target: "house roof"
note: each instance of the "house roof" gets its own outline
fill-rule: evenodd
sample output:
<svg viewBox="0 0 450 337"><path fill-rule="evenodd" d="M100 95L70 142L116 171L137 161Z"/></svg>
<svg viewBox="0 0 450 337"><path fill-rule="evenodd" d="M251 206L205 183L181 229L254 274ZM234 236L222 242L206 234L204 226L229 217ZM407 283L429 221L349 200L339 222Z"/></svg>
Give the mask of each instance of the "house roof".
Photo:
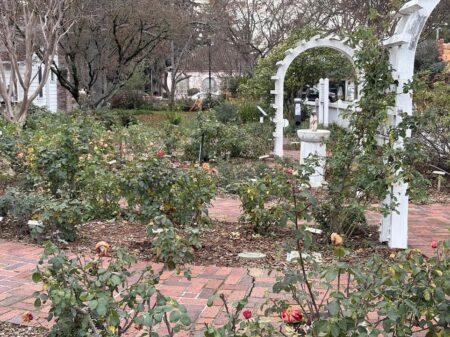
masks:
<svg viewBox="0 0 450 337"><path fill-rule="evenodd" d="M185 71L205 72L209 71L209 53L211 57L211 72L223 72L233 74L246 72L246 63L242 56L238 53L232 45L225 43L221 43L221 44L209 46L202 46L195 49L185 61Z"/></svg>
<svg viewBox="0 0 450 337"><path fill-rule="evenodd" d="M16 55L19 61L21 61L25 59L25 55L26 51L25 52L25 47L22 43L18 43L16 47ZM1 43L0 44L0 57L4 63L10 61L10 56L5 46Z"/></svg>

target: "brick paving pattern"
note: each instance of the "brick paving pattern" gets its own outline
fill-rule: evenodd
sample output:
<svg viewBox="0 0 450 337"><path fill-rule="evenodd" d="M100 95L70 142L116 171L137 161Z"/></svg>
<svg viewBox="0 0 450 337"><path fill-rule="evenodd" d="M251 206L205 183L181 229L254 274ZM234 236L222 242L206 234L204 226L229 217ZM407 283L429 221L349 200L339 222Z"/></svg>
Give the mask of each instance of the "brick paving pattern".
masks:
<svg viewBox="0 0 450 337"><path fill-rule="evenodd" d="M217 292L222 293L231 301L242 298L251 285L252 281L245 268L236 268L209 266L191 266L192 278L191 282L173 272L164 272L161 277L161 281L158 287L164 295L174 298L180 303L185 305L194 323L192 327L193 331L186 331L176 336L192 336L201 335L200 332L206 323L224 324L226 320L224 309L219 300L215 300L213 307L207 307L207 299ZM0 321L7 321L18 324L41 325L49 327L50 323L45 320L50 306L45 306L39 312L34 309L32 294L36 291L41 290L42 286L31 281L31 274L42 251L41 247L0 240ZM268 271L253 268L249 273L256 278L256 282L252 297L249 301L248 308L258 312L260 304L265 301L264 296L270 289L275 280L276 274L268 275ZM29 323L22 322L21 315L26 311L32 312L34 320ZM141 262L135 268L144 267L146 263Z"/></svg>
<svg viewBox="0 0 450 337"><path fill-rule="evenodd" d="M251 284L251 279L244 268L235 268L208 266L193 266L192 271L193 279L189 281L173 273L165 272L162 276L160 289L165 295L173 297L186 306L194 322L192 331L180 333L176 336L202 336L198 331L207 323L223 324L225 320L224 309L217 300L212 307L206 307L207 299L216 292L223 293L231 300L242 298ZM51 324L45 320L49 307L45 307L39 312L34 311L32 292L42 289L40 285L33 284L31 280L31 273L35 266L42 249L36 246L0 240L0 321L8 321L14 323L22 324L21 314L26 311L32 312L36 318L31 324L41 324L47 327ZM430 247L430 241L446 239L450 237L448 230L450 226L450 205L438 204L424 206L410 205L410 216L409 243L411 248L419 248L427 254L433 253ZM275 276L262 269L252 269L250 274L256 277L256 286L249 302L249 308L257 311L264 300L264 296L270 289L275 280ZM240 215L240 204L238 199L218 198L213 203L210 213L212 217L222 221L236 221ZM371 213L367 216L371 223L379 223L379 217L375 214Z"/></svg>

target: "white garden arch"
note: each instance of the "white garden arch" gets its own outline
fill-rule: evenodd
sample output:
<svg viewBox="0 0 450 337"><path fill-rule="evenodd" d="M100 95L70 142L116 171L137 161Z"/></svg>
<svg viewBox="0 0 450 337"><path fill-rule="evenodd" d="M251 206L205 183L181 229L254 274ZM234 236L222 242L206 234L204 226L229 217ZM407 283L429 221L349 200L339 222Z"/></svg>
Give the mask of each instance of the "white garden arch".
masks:
<svg viewBox="0 0 450 337"><path fill-rule="evenodd" d="M271 91L271 94L275 95L275 102L272 106L276 111L275 119L274 120L276 127L274 134L274 153L276 156L283 157L284 153L283 149L284 133L285 122L284 119L284 83L287 71L292 62L301 54L313 48L329 48L340 52L350 60L354 65L354 60L355 50L345 43L348 40L341 40L337 37L333 35L323 38L318 35L307 41L304 40L297 43L295 47L286 51L286 55L284 59L276 64L278 68L276 75L271 78L275 81L275 90Z"/></svg>
<svg viewBox="0 0 450 337"><path fill-rule="evenodd" d="M397 126L401 121L401 114L406 113L411 115L413 111L413 104L411 92L404 93L404 87L413 79L415 55L419 39L426 22L433 11L441 0L413 0L404 4L399 13L399 20L396 26L394 35L384 42L385 47L389 49L391 66L393 66L393 77L398 83L395 89L397 94L395 106L390 113L392 126ZM335 36L331 36L322 39L319 35L308 41L300 41L294 48L287 50L285 59L277 63L278 69L276 75L271 78L275 81L275 90L270 92L276 97L273 106L276 110L276 116L274 120L276 127L274 134L274 154L283 158L283 149L284 129L285 125L283 112L284 106L284 82L287 71L294 59L302 53L312 48L327 47L341 52L354 64L354 59L355 50ZM408 185L404 182L400 182L389 188L390 195L394 195L398 205L395 211L381 219L380 242L387 242L391 248L397 248L406 249L408 240L408 218L409 198L407 194ZM402 148L405 144L402 138L394 145L398 148ZM392 199L386 198L385 203L390 204ZM411 131L406 136L410 137Z"/></svg>
<svg viewBox="0 0 450 337"><path fill-rule="evenodd" d="M406 113L412 116L413 108L413 102L411 92L404 93L404 87L413 79L415 55L419 39L427 20L437 5L439 4L440 0L414 0L406 3L401 9L399 13L401 17L397 25L393 36L383 43L390 51L390 62L394 69L393 76L398 82L396 90L396 99L395 108L391 111L392 125L398 125L401 121L401 114ZM409 198L407 194L408 185L403 181L391 187L390 191L395 197L398 204L396 211L382 218L381 225L380 242L388 242L391 248L397 248L406 249L408 241L408 218ZM394 145L398 148L403 148L403 139L401 139ZM385 203L389 204L391 200L388 197ZM408 132L407 137L411 137L411 132Z"/></svg>

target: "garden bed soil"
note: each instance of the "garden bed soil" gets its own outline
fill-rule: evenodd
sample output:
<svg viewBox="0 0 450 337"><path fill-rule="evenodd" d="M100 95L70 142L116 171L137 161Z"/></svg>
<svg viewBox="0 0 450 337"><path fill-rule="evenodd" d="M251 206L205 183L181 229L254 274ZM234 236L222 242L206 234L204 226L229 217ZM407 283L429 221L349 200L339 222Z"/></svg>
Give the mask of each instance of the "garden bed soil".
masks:
<svg viewBox="0 0 450 337"><path fill-rule="evenodd" d="M437 193L436 188L430 188L428 191L427 196L428 194L428 200L423 204L450 204L450 185L446 186L443 186L442 191Z"/></svg>
<svg viewBox="0 0 450 337"><path fill-rule="evenodd" d="M135 116L136 118L140 123L154 125L162 122L168 119L168 117L170 113L167 111L156 111L146 114L139 114ZM194 112L178 112L182 120L191 120L196 116Z"/></svg>
<svg viewBox="0 0 450 337"><path fill-rule="evenodd" d="M286 245L292 237L292 231L287 228L273 228L265 235L256 235L248 224L219 222L201 232L200 240L203 247L195 250L193 265L210 265L248 268L253 267L273 269L283 268L287 266L286 257ZM152 251L149 239L146 233L146 225L138 223L116 222L91 222L78 226L78 239L74 242L63 246L71 251L86 254L94 253L95 244L100 241L106 241L113 247L124 247L141 259L154 261L155 257ZM351 262L364 260L376 254L388 257L393 251L377 242L378 228L370 226L365 233L353 236L351 241L346 242L346 247L352 247L352 253L346 259ZM323 235L315 235L315 251L321 253L324 261L330 261L335 258L329 244L328 238ZM29 240L27 235L19 239L16 233L2 223L0 227L0 237L10 240ZM238 253L245 252L260 252L267 256L263 259L254 260L238 258Z"/></svg>
<svg viewBox="0 0 450 337"><path fill-rule="evenodd" d="M257 235L249 225L237 223L218 222L213 226L202 231L200 237L202 247L195 250L193 264L198 265L212 265L230 267L284 268L287 264L285 249L290 236L292 237L292 230L285 228L272 228L270 232L265 235ZM77 245L71 245L70 249L86 252L86 250L92 252L96 242L105 240L114 245L126 247L143 259L154 260L154 256L146 232L146 226L141 224L118 223L118 227L98 223L94 224L90 223L81 227L79 231L79 241ZM353 252L349 259L359 261L378 253L387 258L393 251L378 243L378 228L370 227L364 236L354 236L350 244L353 248ZM321 253L324 261L331 260L334 256L330 248L327 237L319 236L316 240L316 251ZM259 252L265 254L266 258L255 260L238 258L240 252Z"/></svg>
<svg viewBox="0 0 450 337"><path fill-rule="evenodd" d="M0 337L43 337L47 336L47 330L43 328L37 327L31 327L23 326L6 322L0 322Z"/></svg>

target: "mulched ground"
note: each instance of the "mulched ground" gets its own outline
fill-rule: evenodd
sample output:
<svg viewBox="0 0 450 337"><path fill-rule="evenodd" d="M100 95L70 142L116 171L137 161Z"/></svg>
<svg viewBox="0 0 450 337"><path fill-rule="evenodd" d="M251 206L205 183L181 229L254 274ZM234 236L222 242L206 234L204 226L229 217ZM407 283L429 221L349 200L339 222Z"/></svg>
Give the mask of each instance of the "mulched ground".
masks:
<svg viewBox="0 0 450 337"><path fill-rule="evenodd" d="M202 231L200 239L202 248L195 250L193 265L211 265L231 267L241 267L248 268L252 267L278 269L286 267L286 252L288 248L287 244L291 241L289 249L293 249L292 234L291 229L274 227L264 235L255 234L251 227L245 224L220 222ZM106 241L113 247L124 247L142 259L154 261L155 257L152 251L150 242L146 232L146 224L122 222L90 222L78 227L78 238L75 242L63 247L76 252L89 254L94 252L95 244L100 241ZM370 227L366 232L353 236L351 242L346 242L346 246L352 248L352 254L347 257L347 261L360 261L376 254L388 257L392 252L387 246L378 244L378 227ZM328 238L323 235L316 235L315 251L321 253L324 261L331 261L334 257L328 242ZM0 226L0 237L9 240L18 240L17 233L11 227L2 222ZM258 252L266 254L265 259L253 260L239 258L238 253L245 252ZM24 236L21 240L29 240L28 236Z"/></svg>
<svg viewBox="0 0 450 337"><path fill-rule="evenodd" d="M0 337L43 337L47 336L47 330L37 327L30 327L22 326L5 322L0 322Z"/></svg>

